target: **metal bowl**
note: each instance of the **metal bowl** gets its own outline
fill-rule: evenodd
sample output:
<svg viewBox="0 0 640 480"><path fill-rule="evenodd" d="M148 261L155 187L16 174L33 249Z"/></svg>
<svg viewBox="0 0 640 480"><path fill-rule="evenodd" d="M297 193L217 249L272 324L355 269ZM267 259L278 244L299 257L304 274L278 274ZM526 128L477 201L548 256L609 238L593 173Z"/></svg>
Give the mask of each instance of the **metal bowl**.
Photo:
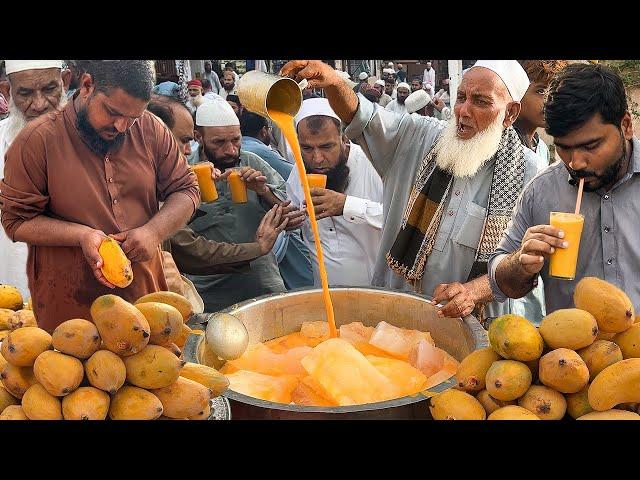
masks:
<svg viewBox="0 0 640 480"><path fill-rule="evenodd" d="M399 327L429 331L437 346L444 349L459 361L473 351L488 346L486 331L472 315L462 318L438 318L436 308L427 298L415 294L372 287L335 287L330 289L334 307L336 326L359 321L368 326L376 326L381 320ZM430 418L423 393L382 402L360 405L336 407L323 407L301 406L265 401L230 390L223 394L230 400L234 419L395 419ZM303 322L326 319L320 289L300 289L285 293L268 295L237 304L222 311L235 316L245 324L249 333L249 344L263 342L299 331ZM198 354L199 343L204 340L203 335L191 335L184 349L185 360L202 364ZM455 383L451 379L429 389L429 392L439 392L451 387ZM191 320L196 323L206 323L208 315L202 314Z"/></svg>

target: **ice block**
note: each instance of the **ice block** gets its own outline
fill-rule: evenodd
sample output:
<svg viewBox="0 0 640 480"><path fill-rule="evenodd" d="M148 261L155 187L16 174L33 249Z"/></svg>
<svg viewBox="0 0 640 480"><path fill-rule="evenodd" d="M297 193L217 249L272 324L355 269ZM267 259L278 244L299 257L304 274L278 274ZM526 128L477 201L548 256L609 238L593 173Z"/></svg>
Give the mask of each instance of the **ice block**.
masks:
<svg viewBox="0 0 640 480"><path fill-rule="evenodd" d="M340 326L339 331L339 337L352 343L363 342L369 342L370 339L374 331L374 327L368 327L363 325L362 322L353 322L348 324Z"/></svg>
<svg viewBox="0 0 640 480"><path fill-rule="evenodd" d="M338 404L329 398L329 396L319 383L314 380L310 375L302 378L297 387L293 391L291 395L291 399L296 405L315 406L337 406Z"/></svg>
<svg viewBox="0 0 640 480"><path fill-rule="evenodd" d="M427 376L417 369L413 367L406 362L401 360L387 358L370 355L366 357L373 366L390 380L396 387L398 391L398 396L412 395L422 390L427 380Z"/></svg>
<svg viewBox="0 0 640 480"><path fill-rule="evenodd" d="M444 362L444 351L436 347L426 340L420 340L411 350L409 356L409 363L428 377L436 373L443 368Z"/></svg>
<svg viewBox="0 0 640 480"><path fill-rule="evenodd" d="M297 386L299 382L298 377L288 375L276 377L254 372L243 370L227 375L230 384L228 389L253 397L268 401L283 403L291 403L291 394Z"/></svg>
<svg viewBox="0 0 640 480"><path fill-rule="evenodd" d="M312 352L312 348L307 346L295 347L283 353L275 353L268 347L263 344L259 343L249 347L242 356L237 359L228 361L225 367L228 365L238 370L246 370L269 375L305 375L306 373L299 361L308 354Z"/></svg>
<svg viewBox="0 0 640 480"><path fill-rule="evenodd" d="M405 329L394 326L386 322L382 321L376 327L369 341L371 344L379 348L397 356L408 359L409 353L414 346L422 340L425 340L433 344L434 343L429 333L417 330Z"/></svg>
<svg viewBox="0 0 640 480"><path fill-rule="evenodd" d="M302 359L301 363L306 371L321 385L331 398L341 406L377 402L401 396L394 384L378 370L357 350L348 342L339 338L332 338L315 347L311 353Z"/></svg>

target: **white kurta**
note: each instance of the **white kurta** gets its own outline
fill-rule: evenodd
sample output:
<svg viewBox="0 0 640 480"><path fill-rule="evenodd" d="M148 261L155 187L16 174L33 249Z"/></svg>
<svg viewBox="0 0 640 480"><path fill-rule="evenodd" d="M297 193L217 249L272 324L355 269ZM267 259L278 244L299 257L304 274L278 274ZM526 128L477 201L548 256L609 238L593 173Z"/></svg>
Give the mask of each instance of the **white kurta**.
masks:
<svg viewBox="0 0 640 480"><path fill-rule="evenodd" d="M330 217L318 221L318 225L328 278L329 285L364 286L370 285L381 238L383 219L383 189L382 180L369 161L361 148L355 144L351 144L347 164L350 170L349 177L349 184L344 192L347 196L342 216ZM301 227L304 241L309 250L313 269L315 286L320 286L317 255L309 219ZM287 181L287 195L295 205L300 206L305 199L297 170L294 167Z"/></svg>
<svg viewBox="0 0 640 480"><path fill-rule="evenodd" d="M30 296L27 280L26 269L28 250L27 244L22 242L12 242L5 233L4 229L0 227L0 284L9 284L15 286L19 289L25 300ZM4 168L5 154L10 145L6 137L6 127L8 123L9 117L0 122L0 178L4 177Z"/></svg>

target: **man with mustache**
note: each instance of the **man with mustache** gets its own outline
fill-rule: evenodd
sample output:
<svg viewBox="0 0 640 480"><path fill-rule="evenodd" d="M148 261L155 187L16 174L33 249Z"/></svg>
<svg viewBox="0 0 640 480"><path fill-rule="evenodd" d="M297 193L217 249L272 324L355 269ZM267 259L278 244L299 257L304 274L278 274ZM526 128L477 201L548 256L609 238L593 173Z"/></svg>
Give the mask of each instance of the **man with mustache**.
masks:
<svg viewBox="0 0 640 480"><path fill-rule="evenodd" d="M380 108L342 85L333 72L318 61L291 61L283 67L281 74L298 79L307 78L310 84L324 89L333 110L347 126L345 134L361 146L384 181L384 224L381 243L372 281L374 285L404 290L412 289L433 296L435 302L448 302L438 313L443 316L458 316L470 314L475 306L493 300L485 264L497 244L523 186L543 165L534 153L525 150L511 126L519 112L521 99L529 84L526 74L516 61L479 61L463 78L458 91L454 119L447 123L434 118L399 115ZM503 305L492 303L488 309L491 316L505 312Z"/></svg>
<svg viewBox="0 0 640 480"><path fill-rule="evenodd" d="M640 210L637 206L640 195L640 143L634 134L624 86L619 76L603 65L570 64L551 81L544 109L547 133L553 136L557 151L562 161L552 164L529 183L518 201L513 218L489 264L492 288L496 299L519 298L534 287L538 276L543 278L547 311L574 307L573 294L577 282L583 277L594 276L612 283L627 293L635 307L640 307L640 280L638 276L640 257L637 247ZM574 212L578 179L585 179L581 210L584 222L580 243L575 280L564 280L550 277L547 262L549 255L559 248L566 248L563 232L549 225L550 211Z"/></svg>
<svg viewBox="0 0 640 480"><path fill-rule="evenodd" d="M398 84L396 91L396 98L387 104L386 109L391 112L402 114L407 112L405 101L410 94L411 93L409 84L402 82Z"/></svg>
<svg viewBox="0 0 640 480"><path fill-rule="evenodd" d="M62 60L6 60L7 82L0 83L0 89L8 100L9 116L0 122L0 178L2 178L5 162L5 154L11 144L23 128L30 122L49 112L62 108L67 102L63 86L68 80L70 73L62 70ZM26 299L29 295L29 290L26 270L28 251L27 245L22 242L13 242L0 228L0 284L5 283L16 286Z"/></svg>
<svg viewBox="0 0 640 480"><path fill-rule="evenodd" d="M341 122L325 98L305 100L295 120L301 151L307 173L323 174L327 176L326 188L311 188L311 195L315 210L329 284L334 285L365 286L370 284L381 237L383 208L382 203L382 180L358 145L351 144L343 134ZM312 260L315 286L320 286L317 255L311 226L308 220L302 226L302 234ZM294 205L304 205L304 196L298 172L294 167L287 181L287 194Z"/></svg>
<svg viewBox="0 0 640 480"><path fill-rule="evenodd" d="M31 122L22 130L6 153L5 177L0 184L0 204L2 224L10 239L29 244L29 256L27 270L34 311L41 328L51 331L70 318L90 318L90 306L97 297L106 294L116 294L131 302L150 292L167 289L161 261L160 244L186 223L200 203L197 177L190 170L173 135L159 119L146 110L155 81L153 62L144 60L108 61L87 60L78 62L84 71L79 88L62 111L50 112ZM116 239L132 263L133 281L127 288L117 289L102 274L103 261L98 250L107 233Z"/></svg>

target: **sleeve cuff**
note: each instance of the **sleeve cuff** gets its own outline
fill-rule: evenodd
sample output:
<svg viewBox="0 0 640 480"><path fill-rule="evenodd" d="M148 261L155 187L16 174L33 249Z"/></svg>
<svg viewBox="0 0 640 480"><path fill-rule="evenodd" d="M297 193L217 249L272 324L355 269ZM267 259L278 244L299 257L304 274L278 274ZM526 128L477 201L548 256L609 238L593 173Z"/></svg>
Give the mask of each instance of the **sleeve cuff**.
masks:
<svg viewBox="0 0 640 480"><path fill-rule="evenodd" d="M366 99L362 94L358 94L359 106L352 120L346 128L344 132L349 139L353 140L362 135L366 126L373 115L375 110L373 103Z"/></svg>
<svg viewBox="0 0 640 480"><path fill-rule="evenodd" d="M352 196L347 196L343 209L343 217L346 221L357 224L364 223L365 221L365 214L367 206L367 201L361 198Z"/></svg>
<svg viewBox="0 0 640 480"><path fill-rule="evenodd" d="M502 254L494 257L489 260L488 270L489 276L489 280L492 293L496 302L502 303L508 299L508 296L504 294L496 282L495 273L498 266L508 255L506 254Z"/></svg>

